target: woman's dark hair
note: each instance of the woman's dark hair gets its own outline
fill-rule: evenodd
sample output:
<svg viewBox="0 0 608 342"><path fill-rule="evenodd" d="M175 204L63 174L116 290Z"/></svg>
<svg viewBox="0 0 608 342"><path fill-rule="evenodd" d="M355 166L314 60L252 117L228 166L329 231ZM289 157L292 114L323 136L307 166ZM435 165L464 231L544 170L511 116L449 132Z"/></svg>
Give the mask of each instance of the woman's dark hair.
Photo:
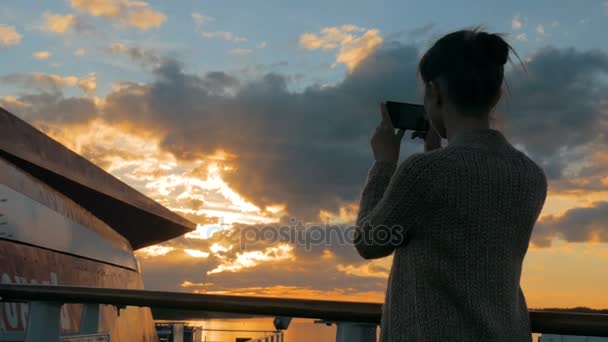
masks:
<svg viewBox="0 0 608 342"><path fill-rule="evenodd" d="M517 55L511 46L498 34L491 34L481 31L479 27L474 29L457 31L446 35L437 41L424 55L419 64L419 73L425 84L435 80L440 77L446 82L448 97L461 111L474 115L483 115L490 110L501 88L504 78L504 65L510 60L509 55L510 50Z"/></svg>

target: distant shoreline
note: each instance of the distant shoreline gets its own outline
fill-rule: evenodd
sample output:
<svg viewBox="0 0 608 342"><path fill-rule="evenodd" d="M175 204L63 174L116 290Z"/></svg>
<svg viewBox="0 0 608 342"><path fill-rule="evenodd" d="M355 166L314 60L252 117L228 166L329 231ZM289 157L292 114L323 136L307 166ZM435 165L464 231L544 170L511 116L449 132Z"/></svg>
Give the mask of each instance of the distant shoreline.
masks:
<svg viewBox="0 0 608 342"><path fill-rule="evenodd" d="M529 308L529 310L542 311L555 311L574 312L589 313L604 314L608 314L608 309L594 309L586 307L576 307L572 308Z"/></svg>

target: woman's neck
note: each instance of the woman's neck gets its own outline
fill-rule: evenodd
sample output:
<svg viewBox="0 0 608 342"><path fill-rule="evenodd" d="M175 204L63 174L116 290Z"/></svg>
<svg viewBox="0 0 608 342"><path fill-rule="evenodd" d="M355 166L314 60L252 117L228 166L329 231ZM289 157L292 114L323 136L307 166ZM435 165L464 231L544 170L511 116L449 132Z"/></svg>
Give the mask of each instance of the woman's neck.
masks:
<svg viewBox="0 0 608 342"><path fill-rule="evenodd" d="M444 121L446 125L446 136L448 143L454 139L455 137L464 132L479 129L490 129L489 117L487 115L482 118L478 118L467 116L460 115L453 113L457 115L448 115L448 118Z"/></svg>

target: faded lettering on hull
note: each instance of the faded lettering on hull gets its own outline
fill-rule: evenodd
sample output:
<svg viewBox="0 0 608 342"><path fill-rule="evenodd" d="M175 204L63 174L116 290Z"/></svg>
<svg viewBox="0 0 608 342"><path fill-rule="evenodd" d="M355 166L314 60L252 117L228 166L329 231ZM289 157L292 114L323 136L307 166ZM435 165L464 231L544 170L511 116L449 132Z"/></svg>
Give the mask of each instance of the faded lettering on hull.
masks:
<svg viewBox="0 0 608 342"><path fill-rule="evenodd" d="M6 240L0 240L0 282L7 284L35 284L85 286L108 288L143 289L143 283L140 274L136 271L51 251ZM111 341L156 341L157 339L150 310L146 308L129 307L121 311L119 317L115 307L102 305L100 309L100 332L108 332ZM0 307L0 331L24 331L27 325L28 311L28 304L16 303L2 303ZM62 332L67 333L78 333L82 312L82 304L67 304L62 307L61 318ZM137 325L137 329L132 328Z"/></svg>
<svg viewBox="0 0 608 342"><path fill-rule="evenodd" d="M1 329L5 331L19 331L24 330L27 324L28 310L28 305L25 303L5 303L0 305L2 314L0 317L2 317L0 325ZM57 274L51 271L47 280L40 281L36 279L28 279L22 276L14 275L3 273L0 279L0 283L5 284L28 284L35 285L39 284L46 285L58 285ZM67 304L61 308L61 327L63 331L70 331L71 321Z"/></svg>

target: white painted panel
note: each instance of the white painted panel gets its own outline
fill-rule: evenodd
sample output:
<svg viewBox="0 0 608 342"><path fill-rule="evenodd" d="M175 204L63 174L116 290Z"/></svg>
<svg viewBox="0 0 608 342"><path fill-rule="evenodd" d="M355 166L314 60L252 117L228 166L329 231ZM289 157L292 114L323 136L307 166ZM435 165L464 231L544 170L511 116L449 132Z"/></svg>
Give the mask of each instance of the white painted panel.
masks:
<svg viewBox="0 0 608 342"><path fill-rule="evenodd" d="M29 244L53 250L125 267L134 270L138 270L137 261L132 253L116 247L112 243L86 227L60 214L3 184L0 184L0 238Z"/></svg>

